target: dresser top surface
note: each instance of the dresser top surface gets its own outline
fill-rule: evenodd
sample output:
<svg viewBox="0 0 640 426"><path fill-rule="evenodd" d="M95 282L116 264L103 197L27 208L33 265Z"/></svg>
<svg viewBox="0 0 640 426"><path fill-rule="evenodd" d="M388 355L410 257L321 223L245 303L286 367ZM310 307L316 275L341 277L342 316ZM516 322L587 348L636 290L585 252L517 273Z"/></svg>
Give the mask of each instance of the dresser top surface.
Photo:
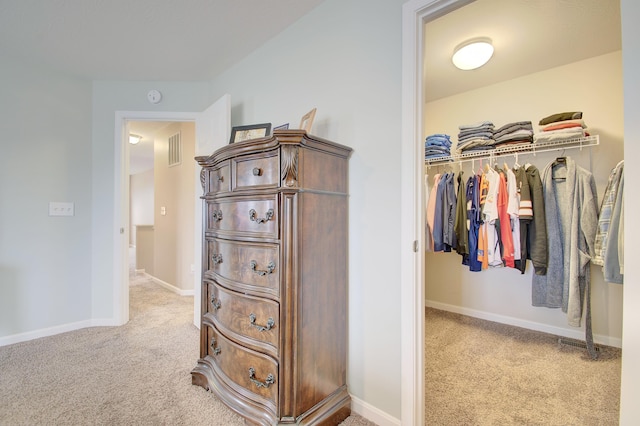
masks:
<svg viewBox="0 0 640 426"><path fill-rule="evenodd" d="M348 158L352 152L351 148L325 139L307 134L304 130L291 129L293 130L275 130L272 136L262 138L254 139L227 145L217 150L212 155L196 157L196 161L203 167L210 166L219 162L219 161L245 154L270 150L278 148L279 146L294 145L327 152L336 155Z"/></svg>

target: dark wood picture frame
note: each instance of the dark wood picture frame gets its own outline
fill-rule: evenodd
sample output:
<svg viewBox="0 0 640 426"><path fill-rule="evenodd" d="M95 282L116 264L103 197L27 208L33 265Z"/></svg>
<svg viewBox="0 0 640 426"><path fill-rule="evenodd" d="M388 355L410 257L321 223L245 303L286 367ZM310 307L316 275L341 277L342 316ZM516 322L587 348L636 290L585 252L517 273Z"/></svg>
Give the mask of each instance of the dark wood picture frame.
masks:
<svg viewBox="0 0 640 426"><path fill-rule="evenodd" d="M285 130L289 129L289 123L286 123L281 125L273 127L273 130Z"/></svg>
<svg viewBox="0 0 640 426"><path fill-rule="evenodd" d="M262 123L258 124L239 126L232 127L231 137L229 142L230 144L244 141L252 139L260 138L269 136L271 131L271 123Z"/></svg>

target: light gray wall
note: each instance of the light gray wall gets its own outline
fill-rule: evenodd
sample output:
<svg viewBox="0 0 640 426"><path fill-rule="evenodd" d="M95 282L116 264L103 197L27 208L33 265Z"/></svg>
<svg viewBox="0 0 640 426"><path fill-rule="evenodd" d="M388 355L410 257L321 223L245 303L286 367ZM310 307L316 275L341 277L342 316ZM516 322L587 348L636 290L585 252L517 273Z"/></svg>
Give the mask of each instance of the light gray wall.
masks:
<svg viewBox="0 0 640 426"><path fill-rule="evenodd" d="M380 2L328 0L213 82L214 98L226 93L231 95L233 126L271 121L275 126L288 122L291 128L298 128L301 117L313 107L318 107L312 133L354 148L350 162L349 326L350 330L348 384L352 394L392 416L400 418L400 312L399 259L400 175L401 75L401 0Z"/></svg>
<svg viewBox="0 0 640 426"><path fill-rule="evenodd" d="M43 68L25 64L3 55L0 67L0 136L2 151L0 158L0 296L0 337L30 332L36 330L89 320L91 316L90 256L91 236L91 82L74 79ZM50 201L75 202L75 215L71 217L48 217L48 205Z"/></svg>

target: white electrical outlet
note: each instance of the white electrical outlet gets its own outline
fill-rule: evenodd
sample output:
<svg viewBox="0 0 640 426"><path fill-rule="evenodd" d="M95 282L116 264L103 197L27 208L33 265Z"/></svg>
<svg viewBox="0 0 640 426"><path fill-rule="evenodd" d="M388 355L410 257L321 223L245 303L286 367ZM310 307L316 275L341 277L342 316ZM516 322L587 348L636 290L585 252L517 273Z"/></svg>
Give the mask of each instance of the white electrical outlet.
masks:
<svg viewBox="0 0 640 426"><path fill-rule="evenodd" d="M74 216L74 202L49 202L49 216Z"/></svg>

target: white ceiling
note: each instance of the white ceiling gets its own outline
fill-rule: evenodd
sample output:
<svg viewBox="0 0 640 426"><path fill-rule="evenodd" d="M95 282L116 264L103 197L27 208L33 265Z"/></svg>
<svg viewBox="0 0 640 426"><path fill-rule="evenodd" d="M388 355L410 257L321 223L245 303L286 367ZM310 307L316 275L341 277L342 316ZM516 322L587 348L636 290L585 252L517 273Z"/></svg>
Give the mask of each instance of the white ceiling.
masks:
<svg viewBox="0 0 640 426"><path fill-rule="evenodd" d="M0 0L0 56L9 55L33 64L88 79L129 80L165 80L192 81L213 79L325 0ZM428 101L621 49L619 0L478 0L425 25L425 97ZM459 71L450 63L454 46L477 35L492 38L496 50L491 61L479 70ZM143 142L131 150L131 170L148 168L150 145L154 133L168 123L136 122L130 124L130 130L143 136Z"/></svg>
<svg viewBox="0 0 640 426"><path fill-rule="evenodd" d="M430 101L521 76L611 52L621 49L620 0L478 0L470 4L426 24L425 29L425 100ZM495 50L493 57L486 65L476 70L462 71L455 68L451 61L454 48L461 43L474 37L488 37L492 39Z"/></svg>
<svg viewBox="0 0 640 426"><path fill-rule="evenodd" d="M241 59L325 0L30 0L0 0L0 53L25 58L36 65L44 66L89 79L114 80L167 80L190 81L211 79Z"/></svg>
<svg viewBox="0 0 640 426"><path fill-rule="evenodd" d="M187 81L212 79L317 6L325 0L134 0L0 0L0 54L18 57L37 65L47 67L88 79L131 80L170 80ZM426 25L426 55L425 78L432 83L426 96L429 100L621 49L619 0L477 0ZM487 66L471 71L458 71L450 61L454 46L476 36L491 37L496 48L494 56Z"/></svg>

